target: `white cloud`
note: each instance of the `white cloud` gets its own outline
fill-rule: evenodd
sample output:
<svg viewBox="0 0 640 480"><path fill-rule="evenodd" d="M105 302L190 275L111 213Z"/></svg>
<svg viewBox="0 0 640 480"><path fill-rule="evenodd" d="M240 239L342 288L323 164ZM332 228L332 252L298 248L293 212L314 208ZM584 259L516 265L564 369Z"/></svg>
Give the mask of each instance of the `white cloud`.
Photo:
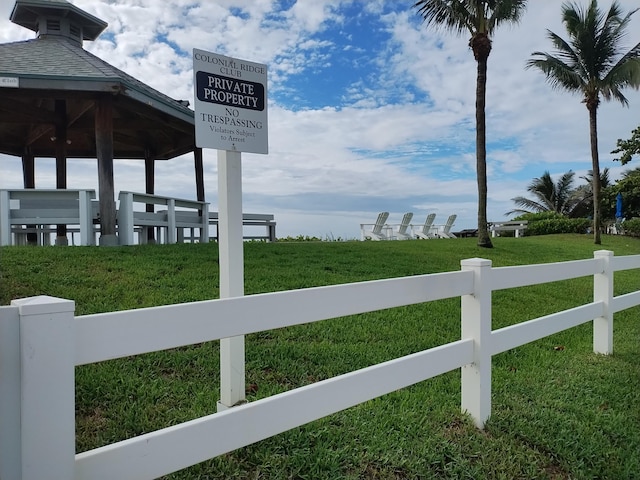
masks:
<svg viewBox="0 0 640 480"><path fill-rule="evenodd" d="M373 221L379 210L391 210L393 219L412 208L419 223L429 211L437 211L441 222L450 213L458 213L457 228L470 228L476 223L475 144L475 63L465 37L427 29L413 10L391 1L300 0L285 11L279 11L280 2L268 0L225 0L198 2L191 0L76 0L72 3L109 23L109 28L97 42L86 42L84 47L108 62L176 99L193 99L191 50L195 47L269 65L269 155L243 155L243 190L247 210L275 213L280 235L304 234L353 238L359 236L359 223ZM547 27L563 36L559 2L531 2L520 26L497 31L488 67L487 123L490 219L501 219L513 206L512 197L526 194L526 184L549 169L553 174L590 169L587 110L577 97L552 90L539 72L523 69L526 60L534 50L551 50L544 31ZM640 93L628 92L631 108L602 103L599 113L601 165L618 173L623 169L609 160L617 138L626 137L639 123ZM191 198L195 196L192 158L185 156L156 166L156 193ZM116 191L144 189L143 162L115 162ZM69 160L69 187L98 188L95 161ZM13 2L0 3L0 43L33 38L33 33L8 22ZM22 187L20 159L3 157L0 188ZM205 177L207 198L216 205L217 172L215 151L205 151ZM37 160L37 186L55 186L52 160ZM633 17L630 40L639 41L640 12ZM337 89L332 96L322 96L326 84ZM636 8L636 0L623 0L623 9Z"/></svg>

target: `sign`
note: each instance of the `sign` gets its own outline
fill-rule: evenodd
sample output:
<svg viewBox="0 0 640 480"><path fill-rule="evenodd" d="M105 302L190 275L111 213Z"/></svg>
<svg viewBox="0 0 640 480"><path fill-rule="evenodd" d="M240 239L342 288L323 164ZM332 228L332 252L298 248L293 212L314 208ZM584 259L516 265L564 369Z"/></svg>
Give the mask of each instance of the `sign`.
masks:
<svg viewBox="0 0 640 480"><path fill-rule="evenodd" d="M267 104L267 66L200 50L194 48L193 55L195 114L195 138L197 147L231 151L268 154Z"/></svg>
<svg viewBox="0 0 640 480"><path fill-rule="evenodd" d="M17 88L19 88L19 78L15 77L0 77L0 87Z"/></svg>

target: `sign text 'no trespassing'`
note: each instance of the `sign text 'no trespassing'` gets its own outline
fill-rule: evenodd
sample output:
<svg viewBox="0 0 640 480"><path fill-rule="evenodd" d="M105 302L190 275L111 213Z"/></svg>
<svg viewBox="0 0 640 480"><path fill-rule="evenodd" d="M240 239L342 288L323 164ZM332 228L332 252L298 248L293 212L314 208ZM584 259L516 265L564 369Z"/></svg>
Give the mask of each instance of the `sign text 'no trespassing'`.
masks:
<svg viewBox="0 0 640 480"><path fill-rule="evenodd" d="M194 78L195 102L196 146L203 148L215 148L221 150L228 150L257 153L268 153L266 76L267 70L265 65L248 62L194 49Z"/></svg>

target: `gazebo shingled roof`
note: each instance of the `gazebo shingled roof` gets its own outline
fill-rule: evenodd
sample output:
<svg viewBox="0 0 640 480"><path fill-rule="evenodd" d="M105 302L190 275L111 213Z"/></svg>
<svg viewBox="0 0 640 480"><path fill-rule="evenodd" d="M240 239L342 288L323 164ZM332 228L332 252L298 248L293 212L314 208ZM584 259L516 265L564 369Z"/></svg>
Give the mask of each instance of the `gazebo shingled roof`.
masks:
<svg viewBox="0 0 640 480"><path fill-rule="evenodd" d="M65 0L22 0L15 5L10 18L13 23L34 31L38 32L39 19L43 16L50 18L65 18L70 20L77 25L82 25L82 39L87 40L95 40L108 25L106 22L76 7Z"/></svg>
<svg viewBox="0 0 640 480"><path fill-rule="evenodd" d="M34 188L33 159L37 157L55 157L57 161L57 188L66 188L66 158L98 158L102 243L115 243L115 206L113 186L113 158L144 159L146 163L146 192L153 193L154 160L166 160L193 151L195 155L197 198L204 201L202 153L195 145L194 112L187 107L187 102L173 99L116 68L82 48L82 40L94 40L108 26L105 22L79 9L65 0L17 0L10 17L13 22L37 32L37 39L0 44L0 78L16 79L17 83L0 82L0 153L22 156L25 173L25 188Z"/></svg>

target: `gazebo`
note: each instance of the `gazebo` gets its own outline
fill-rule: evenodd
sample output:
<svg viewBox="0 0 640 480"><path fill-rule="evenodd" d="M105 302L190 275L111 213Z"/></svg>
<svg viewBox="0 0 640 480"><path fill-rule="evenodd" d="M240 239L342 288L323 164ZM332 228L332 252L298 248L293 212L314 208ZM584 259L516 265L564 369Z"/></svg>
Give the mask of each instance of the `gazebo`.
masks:
<svg viewBox="0 0 640 480"><path fill-rule="evenodd" d="M16 0L10 18L12 22L36 32L36 39L0 44L0 153L22 157L24 188L35 188L35 157L47 157L56 159L56 189L67 189L67 158L97 158L98 167L100 245L117 245L113 159L139 159L145 162L145 192L154 194L154 161L168 160L190 152L194 153L196 193L197 200L204 201L204 187L202 150L195 146L194 112L188 108L188 102L170 98L83 49L83 41L94 41L106 28L108 24L64 0ZM66 241L66 226L59 225L56 232L62 244Z"/></svg>

